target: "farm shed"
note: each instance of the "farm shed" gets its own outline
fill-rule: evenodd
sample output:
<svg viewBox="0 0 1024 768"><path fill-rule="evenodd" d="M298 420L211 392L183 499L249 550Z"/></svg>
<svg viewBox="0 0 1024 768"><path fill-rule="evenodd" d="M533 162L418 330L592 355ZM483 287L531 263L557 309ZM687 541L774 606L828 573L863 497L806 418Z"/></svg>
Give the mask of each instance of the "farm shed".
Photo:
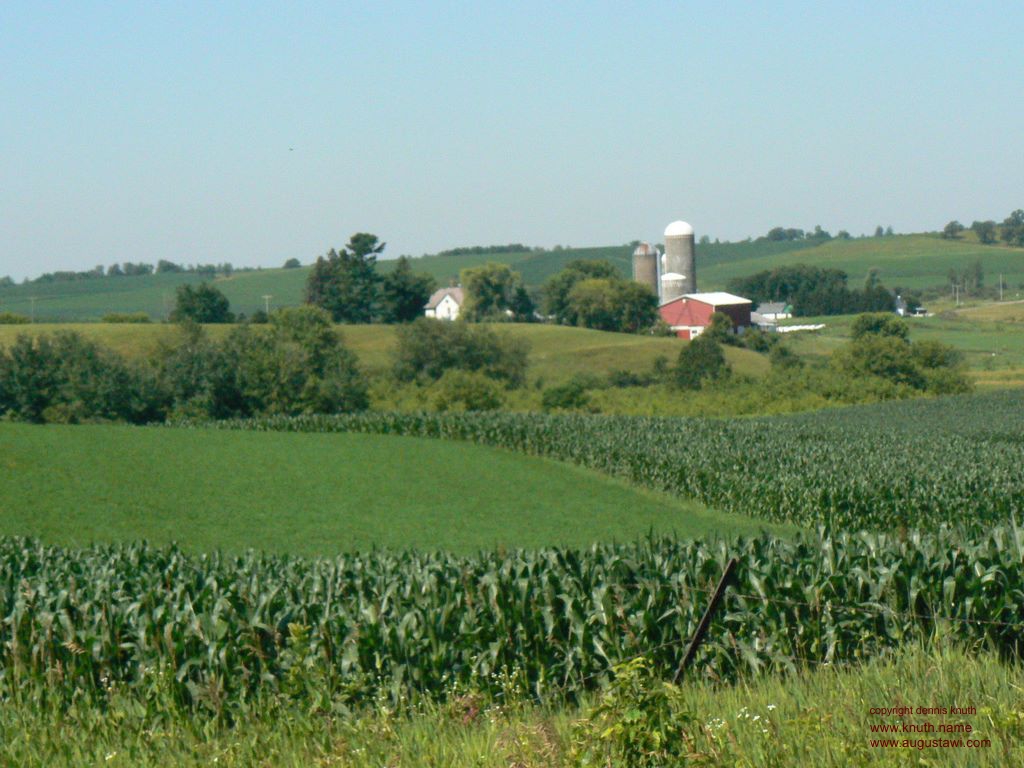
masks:
<svg viewBox="0 0 1024 768"><path fill-rule="evenodd" d="M464 295L462 287L449 287L439 289L432 294L424 308L426 317L430 317L440 319L453 320L457 319L461 307L464 301Z"/></svg>
<svg viewBox="0 0 1024 768"><path fill-rule="evenodd" d="M659 305L659 315L681 339L692 339L699 335L710 323L713 312L720 312L730 317L736 332L741 333L751 326L751 300L723 292L699 293L687 294Z"/></svg>
<svg viewBox="0 0 1024 768"><path fill-rule="evenodd" d="M793 306L782 302L769 302L760 304L755 311L767 320L776 321L782 319L787 319L792 318Z"/></svg>

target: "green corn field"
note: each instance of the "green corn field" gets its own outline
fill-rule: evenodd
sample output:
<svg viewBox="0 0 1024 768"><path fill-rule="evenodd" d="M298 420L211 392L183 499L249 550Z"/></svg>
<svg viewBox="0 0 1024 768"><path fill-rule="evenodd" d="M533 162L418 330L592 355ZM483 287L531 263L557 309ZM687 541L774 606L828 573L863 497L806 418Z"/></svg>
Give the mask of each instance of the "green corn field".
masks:
<svg viewBox="0 0 1024 768"><path fill-rule="evenodd" d="M713 589L730 557L739 560L736 576L689 673L726 681L745 673L857 662L915 643L947 638L1019 658L1024 630L1024 531L1016 526L1024 497L1024 397L1017 392L868 406L787 417L730 421L501 414L369 414L340 417L303 417L217 424L228 429L371 432L466 440L564 460L722 508L805 525L808 530L793 541L769 536L711 543L652 537L635 543L458 556L448 553L373 551L315 560L261 553L196 555L144 544L62 548L22 538L0 538L0 697L31 687L58 701L107 698L123 690L161 707L228 713L266 695L293 698L319 710L477 689L497 695L511 685L543 700L573 699L606 683L615 664L643 655L666 677L674 677Z"/></svg>
<svg viewBox="0 0 1024 768"><path fill-rule="evenodd" d="M459 557L438 553L367 553L315 560L252 553L246 556L187 555L174 548L155 548L142 544L66 549L19 538L0 539L0 690L12 694L25 682L43 682L51 697L98 697L126 689L183 707L221 712L263 693L309 699L313 706L354 705L374 697L437 696L459 689L500 690L509 677L538 697L571 698L606 681L611 665L643 654L668 676L675 671L728 557L740 560L736 579L697 657L698 675L727 680L741 671L796 668L815 663L839 664L875 656L906 643L940 636L984 644L1014 656L1024 632L1024 530L1000 527L965 544L952 530L898 537L876 534L819 534L792 542L768 537L716 544L659 539L580 550L552 549Z"/></svg>

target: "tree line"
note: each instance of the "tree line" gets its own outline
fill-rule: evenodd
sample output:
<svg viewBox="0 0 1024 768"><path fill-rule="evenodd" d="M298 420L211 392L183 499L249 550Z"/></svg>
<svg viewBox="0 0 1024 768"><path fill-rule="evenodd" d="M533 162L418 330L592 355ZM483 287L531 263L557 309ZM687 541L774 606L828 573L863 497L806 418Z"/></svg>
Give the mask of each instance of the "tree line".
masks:
<svg viewBox="0 0 1024 768"><path fill-rule="evenodd" d="M982 244L995 244L999 239L1010 246L1024 247L1024 209L1018 209L1010 213L999 225L995 220L973 221L969 228L977 237ZM959 239L968 228L956 220L947 223L943 229L941 235L943 239Z"/></svg>
<svg viewBox="0 0 1024 768"><path fill-rule="evenodd" d="M247 323L236 326L219 342L193 321L180 324L176 338L141 360L130 360L72 331L35 336L19 335L10 347L0 350L0 419L42 422L119 421L139 424L179 419L218 419L279 414L344 413L368 409L371 387L355 353L348 349L326 310L308 306L274 311L263 328ZM487 403L500 404L505 390L521 387L525 382L529 348L527 341L498 333L488 326L442 322L421 318L399 331L388 377L397 382L432 387L436 408L478 409Z"/></svg>
<svg viewBox="0 0 1024 768"><path fill-rule="evenodd" d="M755 304L767 302L783 302L793 305L793 313L798 316L810 316L848 314L867 312L893 311L895 307L895 296L883 286L877 270L870 270L862 289L849 288L847 272L839 269L799 264L762 271L750 276L730 279L727 284L727 290L750 299Z"/></svg>
<svg viewBox="0 0 1024 768"><path fill-rule="evenodd" d="M100 264L90 270L80 271L60 271L45 273L33 279L24 281L28 284L44 284L62 282L71 282L108 277L141 276L155 274L184 273L210 275L230 275L237 271L252 271L256 268L236 268L230 263L184 265L165 260L159 260L156 264L129 262L115 263L105 268ZM14 283L8 279L8 284Z"/></svg>

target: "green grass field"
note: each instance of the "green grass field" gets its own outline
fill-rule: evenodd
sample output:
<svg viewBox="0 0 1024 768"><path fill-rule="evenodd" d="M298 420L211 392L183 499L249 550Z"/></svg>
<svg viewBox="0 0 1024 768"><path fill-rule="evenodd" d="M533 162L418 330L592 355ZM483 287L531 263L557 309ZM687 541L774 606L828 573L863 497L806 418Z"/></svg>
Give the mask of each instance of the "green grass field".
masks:
<svg viewBox="0 0 1024 768"><path fill-rule="evenodd" d="M767 255L755 255L711 264L701 271L701 252L698 248L698 276L703 288L722 287L731 278L750 275L779 266L801 263L841 269L849 275L851 287L860 287L870 268L879 268L882 282L887 286L919 289L947 284L949 269L961 271L976 259L981 259L987 284L994 284L1001 273L1014 294L1020 292L1019 286L1024 280L1024 249L982 245L967 238L960 240L944 240L933 234L915 234L890 237L843 240L832 240L818 246Z"/></svg>
<svg viewBox="0 0 1024 768"><path fill-rule="evenodd" d="M850 275L851 285L859 285L871 267L879 268L884 285L921 288L946 284L949 269L962 270L975 259L981 259L989 285L1002 273L1011 288L1011 299L1024 281L1024 249L980 245L969 232L960 240L944 240L934 233L831 241L819 245L813 241L779 242L759 241L697 245L697 270L701 290L723 289L730 278L744 276L785 264L805 263L843 269ZM145 312L155 319L165 318L173 304L177 285L201 282L202 276L186 274L164 274L147 276L106 278L62 283L19 285L0 288L0 310L30 315L34 296L36 319L62 322L99 320L107 312ZM613 263L624 277L631 275L631 245L621 245L487 255L427 256L415 259L414 269L432 275L442 286L456 280L461 270L491 261L506 263L521 273L526 283L536 287L575 259L605 259ZM269 294L271 306L293 306L301 303L309 266L296 269L260 269L217 278L215 284L227 295L234 311L250 314L264 306L263 296ZM379 261L381 272L391 270L394 260Z"/></svg>
<svg viewBox="0 0 1024 768"><path fill-rule="evenodd" d="M165 319L173 307L177 287L184 284L197 284L210 279L200 275L172 273L142 276L101 278L71 282L19 285L0 288L0 310L30 316L34 296L36 320L53 322L96 321L111 312L145 312L155 320ZM271 295L271 306L292 306L301 304L308 268L293 269L268 269L235 273L229 277L218 277L213 282L228 297L233 311L249 315L264 307L263 295Z"/></svg>
<svg viewBox="0 0 1024 768"><path fill-rule="evenodd" d="M383 436L250 433L95 425L73 427L0 424L0 534L37 536L53 543L80 544L117 540L176 541L192 551L260 549L306 555L323 555L371 547L470 550L500 546L510 548L634 539L648 531L676 531L685 536L748 534L764 528L788 530L738 516L720 514L562 463L463 443Z"/></svg>
<svg viewBox="0 0 1024 768"><path fill-rule="evenodd" d="M1024 383L1024 303L986 303L957 310L944 311L932 317L907 319L911 340L932 340L946 343L961 351L975 381L983 385L1019 385ZM851 328L855 315L841 316L800 318L784 321L787 325L824 323L826 328L812 332L798 332L785 337L793 350L799 353L826 356L851 339Z"/></svg>

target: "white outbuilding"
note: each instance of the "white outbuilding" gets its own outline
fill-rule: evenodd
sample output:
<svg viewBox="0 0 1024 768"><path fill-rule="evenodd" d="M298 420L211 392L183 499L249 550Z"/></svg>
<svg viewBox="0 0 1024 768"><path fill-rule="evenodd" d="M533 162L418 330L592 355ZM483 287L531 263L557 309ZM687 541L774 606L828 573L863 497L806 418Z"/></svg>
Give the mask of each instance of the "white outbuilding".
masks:
<svg viewBox="0 0 1024 768"><path fill-rule="evenodd" d="M433 293L424 308L426 317L448 320L456 320L464 300L464 293L462 287L448 287L439 289Z"/></svg>

